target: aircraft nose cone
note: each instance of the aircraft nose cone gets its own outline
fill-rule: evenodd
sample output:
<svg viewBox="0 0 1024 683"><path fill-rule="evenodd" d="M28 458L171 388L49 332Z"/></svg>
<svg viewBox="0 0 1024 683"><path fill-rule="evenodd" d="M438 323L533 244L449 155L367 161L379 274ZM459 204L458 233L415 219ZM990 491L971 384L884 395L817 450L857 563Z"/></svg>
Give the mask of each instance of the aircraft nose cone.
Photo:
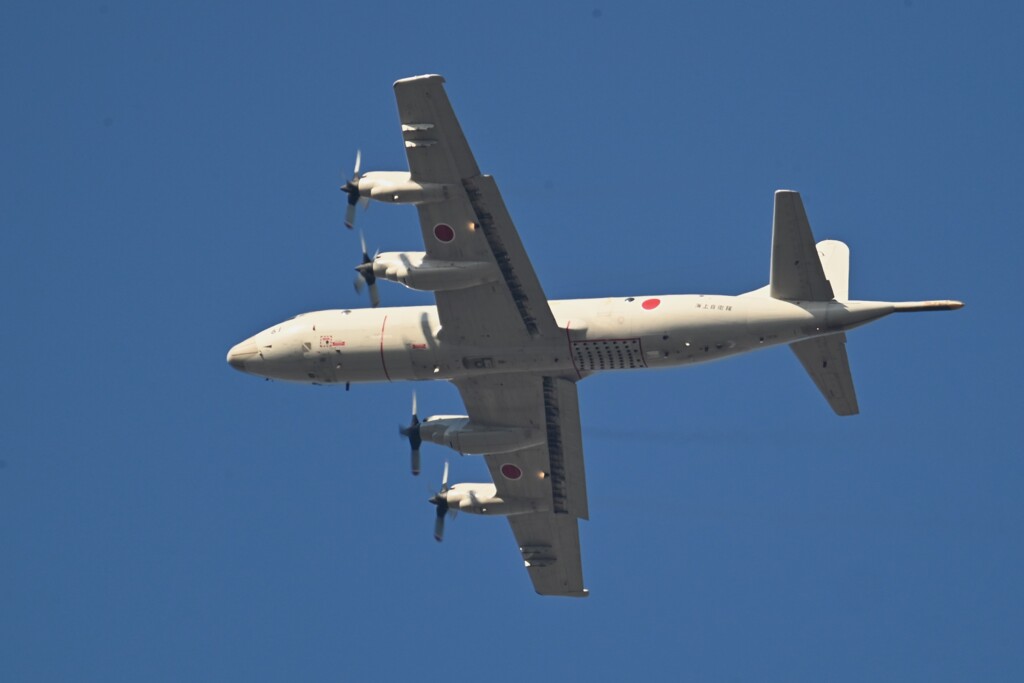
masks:
<svg viewBox="0 0 1024 683"><path fill-rule="evenodd" d="M229 350L226 360L230 366L240 371L245 371L245 362L257 356L259 351L256 343L251 340L247 340L236 345Z"/></svg>

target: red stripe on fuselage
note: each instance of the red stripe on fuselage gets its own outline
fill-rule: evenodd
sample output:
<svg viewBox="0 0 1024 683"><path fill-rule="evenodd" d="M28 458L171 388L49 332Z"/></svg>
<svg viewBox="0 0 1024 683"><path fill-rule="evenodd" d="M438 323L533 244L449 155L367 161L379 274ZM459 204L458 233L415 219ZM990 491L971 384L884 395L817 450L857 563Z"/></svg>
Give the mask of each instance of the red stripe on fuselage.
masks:
<svg viewBox="0 0 1024 683"><path fill-rule="evenodd" d="M391 380L386 367L384 348L386 321L387 323L387 315L385 315L382 324L380 346L380 355L383 369L386 379L390 382Z"/></svg>
<svg viewBox="0 0 1024 683"><path fill-rule="evenodd" d="M578 378L582 379L582 375L577 365L574 352L573 353L572 340L569 331L571 324L571 320L567 322L566 330L567 342L569 354L573 364L574 369L578 376Z"/></svg>

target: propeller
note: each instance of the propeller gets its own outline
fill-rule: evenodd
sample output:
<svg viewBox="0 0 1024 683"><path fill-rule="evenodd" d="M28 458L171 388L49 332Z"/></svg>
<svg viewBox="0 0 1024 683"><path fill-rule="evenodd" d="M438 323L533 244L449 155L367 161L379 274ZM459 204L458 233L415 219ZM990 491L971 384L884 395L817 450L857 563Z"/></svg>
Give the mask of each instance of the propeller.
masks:
<svg viewBox="0 0 1024 683"><path fill-rule="evenodd" d="M412 419L409 427L399 427L399 431L400 435L408 439L411 450L411 471L414 476L420 475L420 447L422 442L420 430L420 423L417 413L417 400L415 390L412 396ZM446 464L445 484L447 480L447 462Z"/></svg>
<svg viewBox="0 0 1024 683"><path fill-rule="evenodd" d="M356 277L354 281L354 286L357 293L361 293L364 286L368 286L371 303L372 308L378 307L380 303L379 292L376 283L376 277L373 271L373 259L368 256L364 235L360 231L360 236L362 252L362 261L355 269L357 273Z"/></svg>
<svg viewBox="0 0 1024 683"><path fill-rule="evenodd" d="M364 207L369 203L366 198L360 196L358 184L360 179L361 151L357 150L352 179L339 188L348 195L345 219L345 225L350 229L354 228L356 213L356 206L362 199Z"/></svg>
<svg viewBox="0 0 1024 683"><path fill-rule="evenodd" d="M446 493L449 491L448 482L449 464L447 460L445 463L442 484L440 491L428 500L437 507L434 528L434 537L437 542L441 542L443 539L445 519L445 515L449 512L449 506Z"/></svg>

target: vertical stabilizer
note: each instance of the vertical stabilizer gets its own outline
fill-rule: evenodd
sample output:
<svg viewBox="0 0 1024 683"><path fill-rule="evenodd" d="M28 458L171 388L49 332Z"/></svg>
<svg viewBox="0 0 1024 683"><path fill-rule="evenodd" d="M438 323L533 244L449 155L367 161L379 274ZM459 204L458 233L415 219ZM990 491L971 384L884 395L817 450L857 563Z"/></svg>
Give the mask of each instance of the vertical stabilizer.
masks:
<svg viewBox="0 0 1024 683"><path fill-rule="evenodd" d="M769 293L773 298L796 301L829 301L834 298L833 290L825 276L807 217L799 193L791 190L777 190L775 196L772 248Z"/></svg>

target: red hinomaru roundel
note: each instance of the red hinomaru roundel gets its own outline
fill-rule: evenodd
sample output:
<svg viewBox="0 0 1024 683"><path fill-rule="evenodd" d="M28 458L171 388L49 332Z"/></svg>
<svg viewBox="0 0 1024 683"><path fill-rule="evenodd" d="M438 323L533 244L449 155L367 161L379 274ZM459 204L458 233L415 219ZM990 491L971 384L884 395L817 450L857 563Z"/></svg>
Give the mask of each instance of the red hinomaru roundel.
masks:
<svg viewBox="0 0 1024 683"><path fill-rule="evenodd" d="M450 242L455 238L455 233L452 227L446 224L441 223L434 226L433 232L436 239L441 242L446 243Z"/></svg>
<svg viewBox="0 0 1024 683"><path fill-rule="evenodd" d="M504 477L511 480L516 480L522 477L522 470L514 464L503 464L500 469L501 472Z"/></svg>

